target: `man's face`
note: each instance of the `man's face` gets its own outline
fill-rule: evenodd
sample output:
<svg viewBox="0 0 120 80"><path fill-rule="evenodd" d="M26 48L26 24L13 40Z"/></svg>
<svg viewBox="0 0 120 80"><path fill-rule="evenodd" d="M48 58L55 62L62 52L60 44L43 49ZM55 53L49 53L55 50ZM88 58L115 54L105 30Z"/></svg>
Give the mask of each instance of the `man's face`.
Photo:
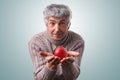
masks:
<svg viewBox="0 0 120 80"><path fill-rule="evenodd" d="M48 31L50 35L53 40L59 40L63 39L66 35L68 31L69 28L68 23L66 18L61 18L49 17L48 20L47 27L47 31Z"/></svg>

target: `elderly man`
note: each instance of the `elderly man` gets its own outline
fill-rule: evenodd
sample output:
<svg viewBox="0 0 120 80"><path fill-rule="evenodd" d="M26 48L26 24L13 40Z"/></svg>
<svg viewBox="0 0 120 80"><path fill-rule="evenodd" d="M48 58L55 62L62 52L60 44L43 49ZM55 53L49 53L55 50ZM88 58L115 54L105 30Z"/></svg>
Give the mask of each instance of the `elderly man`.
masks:
<svg viewBox="0 0 120 80"><path fill-rule="evenodd" d="M84 49L84 41L80 35L72 31L69 31L70 26L71 24L70 19L71 21L71 11L69 7L65 5L61 4L50 4L52 5L48 5L43 12L44 16L44 20L46 25L47 30L43 32L37 34L33 36L29 43L29 49L33 64L34 68L34 79L37 80L76 80L78 77L80 73L80 67L82 56ZM67 51L67 56L61 60L59 57L54 55L54 50L59 46L60 46L64 47Z"/></svg>

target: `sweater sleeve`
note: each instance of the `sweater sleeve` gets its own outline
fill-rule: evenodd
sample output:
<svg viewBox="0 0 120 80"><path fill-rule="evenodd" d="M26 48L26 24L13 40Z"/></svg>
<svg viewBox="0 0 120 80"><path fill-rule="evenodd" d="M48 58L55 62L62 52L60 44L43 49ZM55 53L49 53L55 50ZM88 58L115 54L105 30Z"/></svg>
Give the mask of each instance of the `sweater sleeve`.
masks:
<svg viewBox="0 0 120 80"><path fill-rule="evenodd" d="M63 69L63 75L65 76L65 80L76 80L78 77L80 73L80 65L81 61L84 48L84 41L81 41L76 44L74 45L73 46L72 48L71 51L75 51L80 53L80 56L76 57L75 56L75 61L73 63L66 67L62 67Z"/></svg>
<svg viewBox="0 0 120 80"><path fill-rule="evenodd" d="M32 61L34 68L34 80L52 80L54 78L56 71L50 70L46 67L46 63L45 58L38 54L41 50L40 45L42 45L39 40L35 39L32 39L29 43L29 47L30 55L32 59Z"/></svg>

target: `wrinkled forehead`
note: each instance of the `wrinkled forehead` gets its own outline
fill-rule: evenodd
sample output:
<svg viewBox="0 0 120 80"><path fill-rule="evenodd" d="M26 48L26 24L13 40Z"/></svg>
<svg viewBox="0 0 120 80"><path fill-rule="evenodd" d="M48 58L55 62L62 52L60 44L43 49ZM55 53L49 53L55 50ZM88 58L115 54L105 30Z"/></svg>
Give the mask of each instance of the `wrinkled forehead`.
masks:
<svg viewBox="0 0 120 80"><path fill-rule="evenodd" d="M63 22L67 22L67 18L65 17L59 17L61 18L57 17L54 17L50 16L49 18L48 16L48 21L50 21L61 22L62 21Z"/></svg>

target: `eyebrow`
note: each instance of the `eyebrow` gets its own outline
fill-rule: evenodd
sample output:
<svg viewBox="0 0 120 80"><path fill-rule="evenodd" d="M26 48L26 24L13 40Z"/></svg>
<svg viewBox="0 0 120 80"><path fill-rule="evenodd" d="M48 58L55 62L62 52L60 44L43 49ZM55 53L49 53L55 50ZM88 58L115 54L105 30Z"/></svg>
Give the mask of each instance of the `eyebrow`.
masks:
<svg viewBox="0 0 120 80"><path fill-rule="evenodd" d="M49 20L52 21L56 21L54 20Z"/></svg>
<svg viewBox="0 0 120 80"><path fill-rule="evenodd" d="M62 20L59 22L61 22L66 20Z"/></svg>

